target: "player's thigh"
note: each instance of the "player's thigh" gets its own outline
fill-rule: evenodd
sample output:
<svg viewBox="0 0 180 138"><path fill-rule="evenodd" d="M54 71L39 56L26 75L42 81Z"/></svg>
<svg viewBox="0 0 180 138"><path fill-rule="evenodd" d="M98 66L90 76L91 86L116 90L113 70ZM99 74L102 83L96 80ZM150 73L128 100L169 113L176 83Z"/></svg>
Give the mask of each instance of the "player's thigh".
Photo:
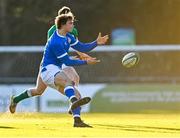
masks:
<svg viewBox="0 0 180 138"><path fill-rule="evenodd" d="M60 67L53 64L51 64L47 65L47 66L42 68L40 74L41 77L44 83L48 86L52 88L57 89L55 83L55 75L56 77L56 82L59 82L57 78L58 75L57 74L62 71Z"/></svg>
<svg viewBox="0 0 180 138"><path fill-rule="evenodd" d="M80 80L79 76L75 69L72 67L65 67L67 68L63 68L63 70L66 74L75 84L76 85L80 84L79 83L79 79Z"/></svg>
<svg viewBox="0 0 180 138"><path fill-rule="evenodd" d="M41 92L44 92L47 87L47 86L43 81L40 75L38 75L36 85L36 89Z"/></svg>
<svg viewBox="0 0 180 138"><path fill-rule="evenodd" d="M61 71L55 75L54 82L57 87L64 87L69 85L73 85L73 82L72 81L67 75L64 71Z"/></svg>
<svg viewBox="0 0 180 138"><path fill-rule="evenodd" d="M67 72L68 77L77 79L78 77L79 79L79 76L75 69L72 67L68 67L63 69L66 74Z"/></svg>
<svg viewBox="0 0 180 138"><path fill-rule="evenodd" d="M36 86L36 87L31 89L31 92L32 96L39 95L40 95L44 92L47 87L47 85L43 82L41 77L40 76L40 72L37 77Z"/></svg>

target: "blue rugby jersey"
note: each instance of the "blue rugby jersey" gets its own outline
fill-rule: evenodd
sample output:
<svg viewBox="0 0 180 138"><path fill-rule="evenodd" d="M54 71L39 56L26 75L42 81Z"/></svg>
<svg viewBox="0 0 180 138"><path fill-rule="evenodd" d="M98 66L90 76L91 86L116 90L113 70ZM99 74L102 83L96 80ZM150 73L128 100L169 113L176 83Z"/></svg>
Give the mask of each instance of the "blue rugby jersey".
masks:
<svg viewBox="0 0 180 138"><path fill-rule="evenodd" d="M73 66L84 65L88 63L84 60L75 60L71 59L68 55L69 48L71 47L76 50L82 52L88 52L95 48L97 46L97 42L96 41L89 43L83 43L76 40L74 36L69 33L65 36L60 35L57 30L53 33L53 34L48 40L45 47L43 57L42 63L42 67L44 67L50 64L53 64L60 67L61 69L62 65L63 64L64 64L68 66Z"/></svg>

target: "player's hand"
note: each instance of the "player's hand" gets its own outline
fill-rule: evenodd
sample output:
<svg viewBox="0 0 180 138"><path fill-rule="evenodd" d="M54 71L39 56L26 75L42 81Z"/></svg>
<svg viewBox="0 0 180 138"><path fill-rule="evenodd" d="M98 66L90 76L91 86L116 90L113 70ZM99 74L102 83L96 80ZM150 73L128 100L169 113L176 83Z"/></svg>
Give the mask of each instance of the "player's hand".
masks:
<svg viewBox="0 0 180 138"><path fill-rule="evenodd" d="M77 56L72 56L71 58L74 60L78 60L81 59Z"/></svg>
<svg viewBox="0 0 180 138"><path fill-rule="evenodd" d="M88 59L90 60L86 60L88 65L92 65L96 64L100 62L100 60L94 59Z"/></svg>
<svg viewBox="0 0 180 138"><path fill-rule="evenodd" d="M79 54L79 59L84 60L93 59L97 59L94 57L92 57L87 54L77 51L78 56Z"/></svg>
<svg viewBox="0 0 180 138"><path fill-rule="evenodd" d="M97 38L97 44L100 45L105 44L109 38L109 36L108 35L102 36L101 37L101 33L100 32Z"/></svg>

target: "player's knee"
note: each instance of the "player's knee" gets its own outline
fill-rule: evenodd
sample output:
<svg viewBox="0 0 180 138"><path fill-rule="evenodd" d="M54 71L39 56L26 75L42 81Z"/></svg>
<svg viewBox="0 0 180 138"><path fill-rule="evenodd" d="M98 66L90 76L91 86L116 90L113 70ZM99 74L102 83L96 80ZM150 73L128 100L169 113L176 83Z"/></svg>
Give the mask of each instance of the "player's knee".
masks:
<svg viewBox="0 0 180 138"><path fill-rule="evenodd" d="M77 82L79 82L80 78L78 74L76 76Z"/></svg>
<svg viewBox="0 0 180 138"><path fill-rule="evenodd" d="M41 96L43 93L43 91L37 91L37 96Z"/></svg>
<svg viewBox="0 0 180 138"><path fill-rule="evenodd" d="M38 96L42 95L44 91L39 89L33 89L32 91L31 89L32 96Z"/></svg>
<svg viewBox="0 0 180 138"><path fill-rule="evenodd" d="M63 72L62 71L63 75L63 79L65 80L65 87L68 86L73 86L74 84L74 82Z"/></svg>
<svg viewBox="0 0 180 138"><path fill-rule="evenodd" d="M59 87L73 86L74 86L74 84L73 80L72 80L68 77L64 71L60 72L60 73L56 75L55 80L55 85Z"/></svg>
<svg viewBox="0 0 180 138"><path fill-rule="evenodd" d="M62 93L63 95L64 93L64 87L60 86L58 89L58 91Z"/></svg>
<svg viewBox="0 0 180 138"><path fill-rule="evenodd" d="M74 82L72 80L68 79L67 79L65 84L65 88L67 86L74 86Z"/></svg>

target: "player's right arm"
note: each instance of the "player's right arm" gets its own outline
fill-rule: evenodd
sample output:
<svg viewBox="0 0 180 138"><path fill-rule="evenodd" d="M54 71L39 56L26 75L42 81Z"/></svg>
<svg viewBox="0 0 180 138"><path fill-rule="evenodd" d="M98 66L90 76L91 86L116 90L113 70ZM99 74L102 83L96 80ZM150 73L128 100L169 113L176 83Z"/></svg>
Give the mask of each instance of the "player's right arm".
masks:
<svg viewBox="0 0 180 138"><path fill-rule="evenodd" d="M88 43L83 43L76 39L72 37L71 38L71 44L70 44L72 48L78 51L83 52L88 52L94 49L97 45L101 45L106 43L109 37L107 36L109 35L101 36L101 34L100 32L96 40L92 42Z"/></svg>

